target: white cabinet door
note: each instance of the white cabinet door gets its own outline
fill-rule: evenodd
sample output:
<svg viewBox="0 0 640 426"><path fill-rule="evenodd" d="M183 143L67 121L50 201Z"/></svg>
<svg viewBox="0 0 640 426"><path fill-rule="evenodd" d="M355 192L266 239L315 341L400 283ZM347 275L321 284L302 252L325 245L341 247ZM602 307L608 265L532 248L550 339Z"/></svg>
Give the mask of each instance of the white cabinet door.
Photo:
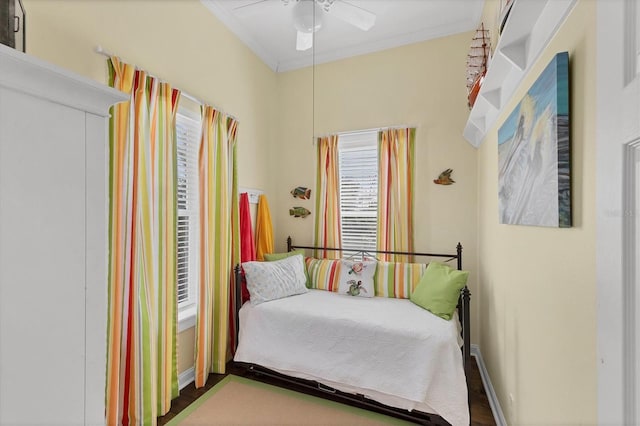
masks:
<svg viewBox="0 0 640 426"><path fill-rule="evenodd" d="M107 123L106 118L86 113L86 181L87 185L86 202L86 339L85 425L99 425L105 423L105 400L107 304L107 274L108 186L108 146L105 135L107 134Z"/></svg>
<svg viewBox="0 0 640 426"><path fill-rule="evenodd" d="M83 424L85 397L85 206L86 195L85 166L85 113L81 111L0 87L0 424Z"/></svg>
<svg viewBox="0 0 640 426"><path fill-rule="evenodd" d="M598 420L600 424L638 424L640 420L640 319L640 289L638 283L640 264L636 263L634 252L640 251L640 239L634 238L633 228L640 225L637 220L638 212L635 208L635 186L640 184L635 178L636 161L632 157L636 155L640 145L640 3L636 0L609 0L597 2L597 99L596 200L597 224L596 247L597 295L597 312Z"/></svg>

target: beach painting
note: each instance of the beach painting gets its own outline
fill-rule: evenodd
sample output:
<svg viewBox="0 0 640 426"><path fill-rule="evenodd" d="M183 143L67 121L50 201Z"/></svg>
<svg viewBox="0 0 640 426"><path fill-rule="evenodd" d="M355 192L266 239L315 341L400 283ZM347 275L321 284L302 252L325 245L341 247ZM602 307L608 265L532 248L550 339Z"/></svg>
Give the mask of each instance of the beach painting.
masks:
<svg viewBox="0 0 640 426"><path fill-rule="evenodd" d="M498 131L499 183L499 222L505 224L556 227L572 227L571 202L570 133L569 98L569 57L567 52L557 53Z"/></svg>

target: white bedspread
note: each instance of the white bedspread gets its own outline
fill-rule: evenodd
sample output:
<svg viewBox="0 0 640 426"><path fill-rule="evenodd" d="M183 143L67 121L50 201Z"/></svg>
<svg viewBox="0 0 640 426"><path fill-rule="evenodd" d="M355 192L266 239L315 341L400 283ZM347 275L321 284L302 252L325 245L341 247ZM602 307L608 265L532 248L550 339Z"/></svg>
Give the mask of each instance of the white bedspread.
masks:
<svg viewBox="0 0 640 426"><path fill-rule="evenodd" d="M353 297L320 290L311 290L307 293L267 302L256 306L247 303L240 309L240 332L235 361L257 364L288 375L317 381L340 390L361 394L390 406L438 414L453 425L469 425L466 381L463 367L457 316L450 321L446 321L403 299Z"/></svg>

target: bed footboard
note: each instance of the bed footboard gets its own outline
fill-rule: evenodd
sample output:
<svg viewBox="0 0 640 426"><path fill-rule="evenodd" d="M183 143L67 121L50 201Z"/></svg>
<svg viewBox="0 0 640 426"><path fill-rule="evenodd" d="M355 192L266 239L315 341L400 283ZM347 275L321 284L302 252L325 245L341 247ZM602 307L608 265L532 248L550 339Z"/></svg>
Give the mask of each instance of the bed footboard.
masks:
<svg viewBox="0 0 640 426"><path fill-rule="evenodd" d="M463 359L465 375L468 379L471 365L471 357L470 336L471 332L470 325L470 299L471 293L466 285L462 290L458 302L458 307L457 305L459 319L462 326L463 350ZM462 246L459 242L456 247L457 269L462 271Z"/></svg>
<svg viewBox="0 0 640 426"><path fill-rule="evenodd" d="M463 349L463 357L465 376L469 379L471 364L470 324L470 297L471 293L466 285L462 291L461 295L462 313L461 320L462 325Z"/></svg>

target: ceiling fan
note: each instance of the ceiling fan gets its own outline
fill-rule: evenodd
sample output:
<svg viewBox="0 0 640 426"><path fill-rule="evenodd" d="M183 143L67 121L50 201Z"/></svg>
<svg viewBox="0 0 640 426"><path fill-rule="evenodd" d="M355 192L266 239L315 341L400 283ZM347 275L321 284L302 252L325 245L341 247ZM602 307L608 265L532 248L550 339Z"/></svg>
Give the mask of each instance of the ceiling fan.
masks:
<svg viewBox="0 0 640 426"><path fill-rule="evenodd" d="M363 31L367 31L375 25L376 18L375 14L361 7L344 0L281 0L285 6L293 5L293 12L294 26L297 31L296 48L299 51L305 51L309 49L313 46L313 34L321 29L324 20L327 15L333 16ZM268 0L260 0L243 7L251 6Z"/></svg>

